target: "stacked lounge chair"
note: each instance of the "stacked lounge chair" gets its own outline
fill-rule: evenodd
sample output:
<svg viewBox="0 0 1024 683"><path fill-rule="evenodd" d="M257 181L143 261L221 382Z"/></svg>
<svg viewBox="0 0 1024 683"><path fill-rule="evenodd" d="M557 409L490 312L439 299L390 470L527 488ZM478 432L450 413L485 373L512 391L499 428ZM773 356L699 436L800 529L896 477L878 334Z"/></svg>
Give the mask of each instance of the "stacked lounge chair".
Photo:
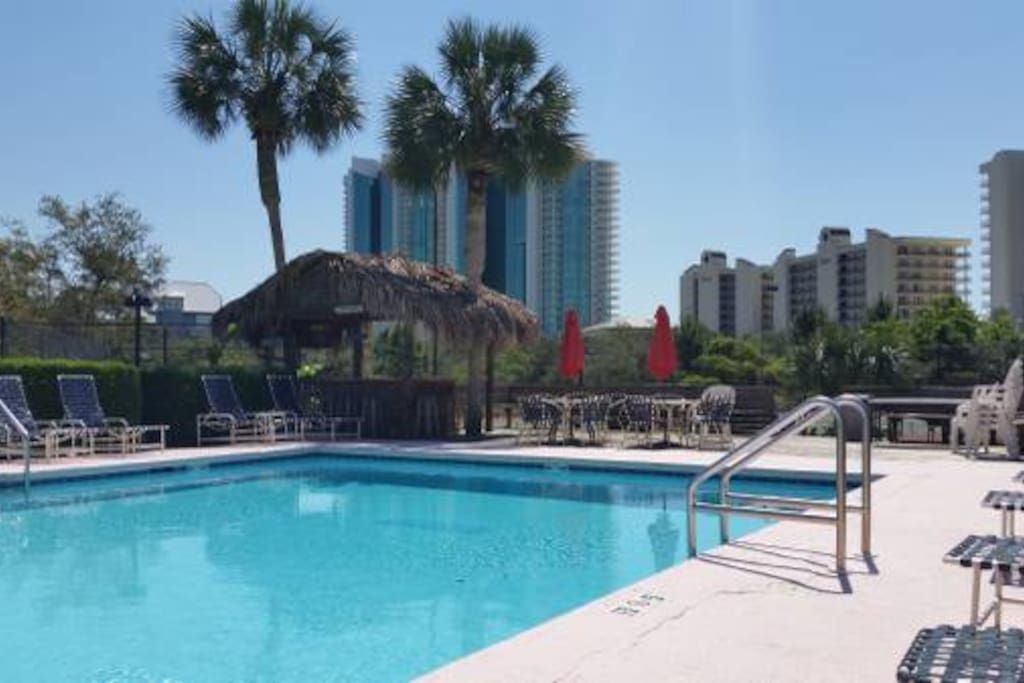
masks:
<svg viewBox="0 0 1024 683"><path fill-rule="evenodd" d="M1011 365L1002 383L975 386L970 400L961 403L957 408L950 424L950 445L954 451L962 451L970 457L988 451L993 433L1005 445L1008 457L1020 457L1020 449L1017 432L1017 412L1024 390L1024 362L1018 358Z"/></svg>
<svg viewBox="0 0 1024 683"><path fill-rule="evenodd" d="M329 416L315 411L304 409L300 400L298 384L295 376L288 374L267 374L268 387L276 410L287 416L287 421L295 427L300 439L328 439L332 441L341 436L349 436L357 439L361 437L362 417Z"/></svg>
<svg viewBox="0 0 1024 683"><path fill-rule="evenodd" d="M58 375L58 385L64 412L63 426L81 430L88 439L91 452L112 452L127 454L145 448L165 449L167 425L132 425L124 417L108 417L101 404L94 377L90 375ZM156 441L150 443L146 440L149 435L156 435Z"/></svg>

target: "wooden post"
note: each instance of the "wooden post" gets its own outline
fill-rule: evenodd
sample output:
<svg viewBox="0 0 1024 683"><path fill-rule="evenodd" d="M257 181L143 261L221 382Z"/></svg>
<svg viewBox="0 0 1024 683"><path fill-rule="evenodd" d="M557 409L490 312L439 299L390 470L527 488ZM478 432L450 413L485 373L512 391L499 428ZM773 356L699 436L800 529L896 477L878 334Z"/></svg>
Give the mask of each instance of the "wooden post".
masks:
<svg viewBox="0 0 1024 683"><path fill-rule="evenodd" d="M493 409L495 366L495 347L493 343L489 343L486 350L486 372L485 395L485 430L489 432L493 431Z"/></svg>
<svg viewBox="0 0 1024 683"><path fill-rule="evenodd" d="M355 328L353 334L353 348L352 377L355 379L362 379L363 375L364 349L364 331L363 324L360 322Z"/></svg>

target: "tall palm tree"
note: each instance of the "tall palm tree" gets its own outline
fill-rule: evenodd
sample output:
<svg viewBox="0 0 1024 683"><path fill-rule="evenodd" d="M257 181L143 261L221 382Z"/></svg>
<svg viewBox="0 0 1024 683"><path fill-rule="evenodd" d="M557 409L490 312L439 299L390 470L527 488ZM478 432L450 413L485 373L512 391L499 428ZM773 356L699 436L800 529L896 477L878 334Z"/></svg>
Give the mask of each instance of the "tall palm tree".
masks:
<svg viewBox="0 0 1024 683"><path fill-rule="evenodd" d="M287 155L297 141L305 143L318 153L326 152L344 136L360 129L363 119L361 104L354 90L354 54L352 41L347 33L308 8L285 0L237 0L229 15L225 32L219 32L212 19L197 15L183 18L176 29L177 65L169 75L174 111L204 139L218 140L239 117L244 120L256 145L257 167L261 198L268 215L276 269L281 270L287 261L281 220L277 160Z"/></svg>
<svg viewBox="0 0 1024 683"><path fill-rule="evenodd" d="M570 130L575 110L575 94L563 69L556 64L541 72L542 59L537 37L529 30L519 26L482 26L470 18L450 21L439 47L441 78L438 82L420 67L406 66L386 103L384 139L389 153L389 170L398 181L423 190L435 187L453 165L468 183L465 259L468 282L475 290L481 286L486 248L486 197L489 180L496 177L515 190L529 179L556 179L567 173L582 154L581 137ZM481 433L481 340L467 340L469 349L466 433L475 437Z"/></svg>

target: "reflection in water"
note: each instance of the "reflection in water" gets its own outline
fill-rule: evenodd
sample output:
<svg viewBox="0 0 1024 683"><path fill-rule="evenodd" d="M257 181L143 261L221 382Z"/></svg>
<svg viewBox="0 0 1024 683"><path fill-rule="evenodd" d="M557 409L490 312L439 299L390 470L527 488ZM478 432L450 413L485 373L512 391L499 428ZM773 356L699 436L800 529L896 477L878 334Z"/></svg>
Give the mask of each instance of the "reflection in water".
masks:
<svg viewBox="0 0 1024 683"><path fill-rule="evenodd" d="M672 524L667 509L667 499L663 497L662 508L655 521L648 525L647 530L654 558L655 569L659 571L674 565L680 538L680 529Z"/></svg>

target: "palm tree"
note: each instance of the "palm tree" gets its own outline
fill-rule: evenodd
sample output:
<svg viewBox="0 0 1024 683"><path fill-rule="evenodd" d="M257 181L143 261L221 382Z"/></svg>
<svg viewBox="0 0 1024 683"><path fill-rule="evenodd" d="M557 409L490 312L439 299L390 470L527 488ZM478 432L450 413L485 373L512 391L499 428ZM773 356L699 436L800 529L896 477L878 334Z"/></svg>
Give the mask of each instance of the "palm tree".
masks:
<svg viewBox="0 0 1024 683"><path fill-rule="evenodd" d="M354 91L354 55L352 41L347 33L308 8L283 0L237 0L229 15L226 32L219 33L212 19L196 15L182 19L176 30L177 66L169 75L173 110L205 140L218 140L239 117L244 120L255 143L260 194L269 220L276 270L281 270L287 261L281 220L277 160L287 155L296 142L304 142L319 154L327 151L344 136L360 129L363 119L360 102Z"/></svg>
<svg viewBox="0 0 1024 683"><path fill-rule="evenodd" d="M556 179L567 173L582 154L581 137L570 130L575 108L575 94L562 67L555 65L540 73L542 59L537 37L530 30L517 26L482 26L470 18L449 21L439 48L442 79L438 82L418 66L405 67L394 90L386 102L384 139L389 151L389 170L397 181L419 189L435 188L453 165L468 182L465 258L468 281L475 290L481 286L486 248L486 196L489 179L496 178L515 190L530 179ZM469 349L466 433L472 437L481 434L481 340L467 340Z"/></svg>

